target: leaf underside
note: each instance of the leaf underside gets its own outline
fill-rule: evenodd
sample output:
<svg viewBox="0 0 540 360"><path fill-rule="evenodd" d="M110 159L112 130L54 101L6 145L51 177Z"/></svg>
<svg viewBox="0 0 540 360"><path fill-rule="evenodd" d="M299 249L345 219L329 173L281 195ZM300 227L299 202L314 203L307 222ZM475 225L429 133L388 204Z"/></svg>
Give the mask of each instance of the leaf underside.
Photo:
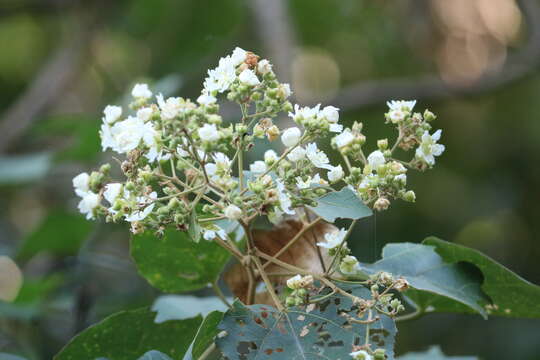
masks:
<svg viewBox="0 0 540 360"><path fill-rule="evenodd" d="M347 187L343 187L340 191L328 193L317 200L318 204L314 207L310 207L308 208L328 222L333 223L337 218L354 219L358 219L370 216L372 215L372 210L365 205L356 195L352 190Z"/></svg>

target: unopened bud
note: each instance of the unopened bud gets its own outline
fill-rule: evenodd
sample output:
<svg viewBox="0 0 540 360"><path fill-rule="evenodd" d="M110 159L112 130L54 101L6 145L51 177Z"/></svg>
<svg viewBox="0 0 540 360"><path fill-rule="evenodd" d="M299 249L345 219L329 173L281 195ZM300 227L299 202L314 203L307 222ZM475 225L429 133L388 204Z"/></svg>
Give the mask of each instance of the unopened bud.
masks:
<svg viewBox="0 0 540 360"><path fill-rule="evenodd" d="M405 193L403 196L403 200L407 201L408 202L414 202L416 198L414 191L410 190L406 192Z"/></svg>
<svg viewBox="0 0 540 360"><path fill-rule="evenodd" d="M390 205L390 201L386 198L385 197L381 197L375 201L374 205L374 209L378 211L382 211L387 210Z"/></svg>
<svg viewBox="0 0 540 360"><path fill-rule="evenodd" d="M388 139L384 138L386 139L381 139L377 141L377 147L382 151L386 150L388 147Z"/></svg>

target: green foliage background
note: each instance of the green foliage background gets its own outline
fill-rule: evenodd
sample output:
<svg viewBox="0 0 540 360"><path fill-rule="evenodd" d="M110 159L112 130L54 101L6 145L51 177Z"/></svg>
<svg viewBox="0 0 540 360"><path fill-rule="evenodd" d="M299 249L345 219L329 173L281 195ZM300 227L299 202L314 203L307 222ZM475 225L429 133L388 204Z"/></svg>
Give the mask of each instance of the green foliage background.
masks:
<svg viewBox="0 0 540 360"><path fill-rule="evenodd" d="M31 126L0 156L0 253L13 257L24 270L26 283L14 304L0 303L0 351L19 354L31 359L50 359L75 333L117 311L148 306L158 294L137 273L129 255L127 226L89 223L75 213L77 201L71 190L71 177L108 159L101 154L97 132L103 107L110 103L124 103L123 96L136 80L149 80L163 91L187 97L197 97L206 70L220 57L238 45L273 60L267 37L254 9L256 0L199 1L137 0L85 2L11 0L0 3L0 43L5 45L0 58L0 110L7 110L31 85L46 62L94 11L92 35L81 47L85 54L69 87L56 98L49 110L34 117ZM527 76L502 87L490 88L472 95L446 96L437 100L418 99L420 108L428 107L439 116L436 126L443 129L442 142L448 147L434 171L408 178L417 195L416 205L395 202L389 211L361 220L350 242L357 257L363 261L376 260L386 242L418 242L431 235L480 250L533 283L540 284L540 222L540 100L540 75L534 67ZM316 89L313 94L297 92L297 96L331 105L336 90L324 75L338 69L340 87L398 78L419 79L426 74L438 76L437 45L445 35L430 7L432 1L293 0L286 3L291 26L291 62L292 86L306 83ZM486 322L480 316L434 314L399 326L396 354L421 350L438 343L448 355L474 354L486 359L512 358L526 360L540 359L539 321L493 318ZM341 115L344 125L360 119L370 137L366 146L374 147L376 138L392 136L383 120L385 98L381 97L376 105L351 107ZM507 48L510 55L526 42L527 26L524 22L515 41ZM305 55L322 54L326 62L300 62ZM296 72L301 64L312 64L313 70L303 77ZM206 289L195 294L206 295Z"/></svg>

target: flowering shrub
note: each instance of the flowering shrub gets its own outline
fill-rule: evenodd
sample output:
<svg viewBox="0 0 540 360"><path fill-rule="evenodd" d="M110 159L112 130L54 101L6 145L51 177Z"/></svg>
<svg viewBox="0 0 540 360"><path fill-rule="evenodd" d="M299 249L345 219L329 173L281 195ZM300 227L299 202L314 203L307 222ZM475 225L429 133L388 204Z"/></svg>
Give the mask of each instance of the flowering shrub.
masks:
<svg viewBox="0 0 540 360"><path fill-rule="evenodd" d="M148 351L159 351L164 358L204 358L250 359L261 358L394 359L395 322L431 311L476 311L482 315L518 312L512 299L492 292L490 273L501 266L469 249L430 238L423 244L390 244L385 248L382 259L374 264L361 264L351 253L346 242L358 220L389 208L393 200L415 201L416 194L407 187L408 170L429 170L446 148L438 143L442 132L431 128L436 117L431 111L415 112L416 101L389 101L385 121L397 130L396 140L378 139L374 148L369 147L362 123L354 122L349 128L340 123L339 109L332 106L305 107L289 102L292 91L289 84L280 83L269 61L237 47L232 54L220 59L217 67L209 71L196 102L178 97L155 96L147 84L136 84L132 91L133 101L128 109L110 105L105 108L100 133L103 151L110 149L123 157L118 162L124 179L112 179L110 164L103 165L95 172L78 174L73 180L74 191L81 199L77 208L89 219L103 218L109 222L129 221L132 234L132 254L141 274L155 287L169 293L187 291L211 285L229 309L226 313L213 312L204 320L197 318L194 332L180 330L187 320L172 319L166 322L171 328L154 325L130 335L138 350L130 349L120 340L104 340L108 329L123 316L123 322L153 313L148 309L108 319L78 336L58 355L58 359L109 357L113 359L136 358ZM222 276L236 299L231 305L222 293L217 282L230 255L236 263ZM236 103L240 111L236 122L221 118L219 100ZM484 274L484 283L464 268L463 261L474 263ZM351 220L349 227L339 229L331 224L338 218ZM146 331L154 331L155 342L139 341ZM270 230L257 229L257 224L266 220L272 225ZM288 115L290 126L275 120L280 114ZM159 334L177 332L178 339L163 339ZM280 142L283 150L278 152L270 146ZM265 155L248 164L256 153ZM321 148L333 148L328 155ZM519 286L529 286L515 279Z"/></svg>

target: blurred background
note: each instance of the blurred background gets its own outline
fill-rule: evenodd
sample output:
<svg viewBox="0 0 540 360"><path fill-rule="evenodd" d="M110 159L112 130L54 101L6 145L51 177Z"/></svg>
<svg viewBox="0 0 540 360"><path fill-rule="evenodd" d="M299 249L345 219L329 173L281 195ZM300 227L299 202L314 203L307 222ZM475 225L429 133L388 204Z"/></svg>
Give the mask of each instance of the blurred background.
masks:
<svg viewBox="0 0 540 360"><path fill-rule="evenodd" d="M0 351L15 353L34 359L49 359L76 333L117 310L151 304L157 293L137 274L128 254L129 227L87 221L76 212L77 200L72 191L71 177L110 159L110 154L101 154L98 134L102 109L108 104L122 104L135 81L146 81L165 94L197 98L206 70L237 45L271 60L280 79L291 83L296 101L306 104L324 103L341 107L343 124L362 121L368 135L367 147L374 150L376 139L396 136L383 122L386 99L418 99L418 109L429 108L439 116L434 126L443 129L442 143L448 148L433 171L409 175L410 186L417 193L417 204L395 202L389 210L361 222L351 242L356 255L363 261L375 261L386 242L408 241L417 242L430 235L479 249L530 281L540 285L540 81L540 0L309 0L188 0L128 0L104 1L50 0L0 0L0 254L13 258L24 273L24 285L14 302L0 302ZM493 318L485 322L479 316L431 315L400 326L397 350L399 354L438 344L450 355L478 355L485 359L540 359L540 321Z"/></svg>

